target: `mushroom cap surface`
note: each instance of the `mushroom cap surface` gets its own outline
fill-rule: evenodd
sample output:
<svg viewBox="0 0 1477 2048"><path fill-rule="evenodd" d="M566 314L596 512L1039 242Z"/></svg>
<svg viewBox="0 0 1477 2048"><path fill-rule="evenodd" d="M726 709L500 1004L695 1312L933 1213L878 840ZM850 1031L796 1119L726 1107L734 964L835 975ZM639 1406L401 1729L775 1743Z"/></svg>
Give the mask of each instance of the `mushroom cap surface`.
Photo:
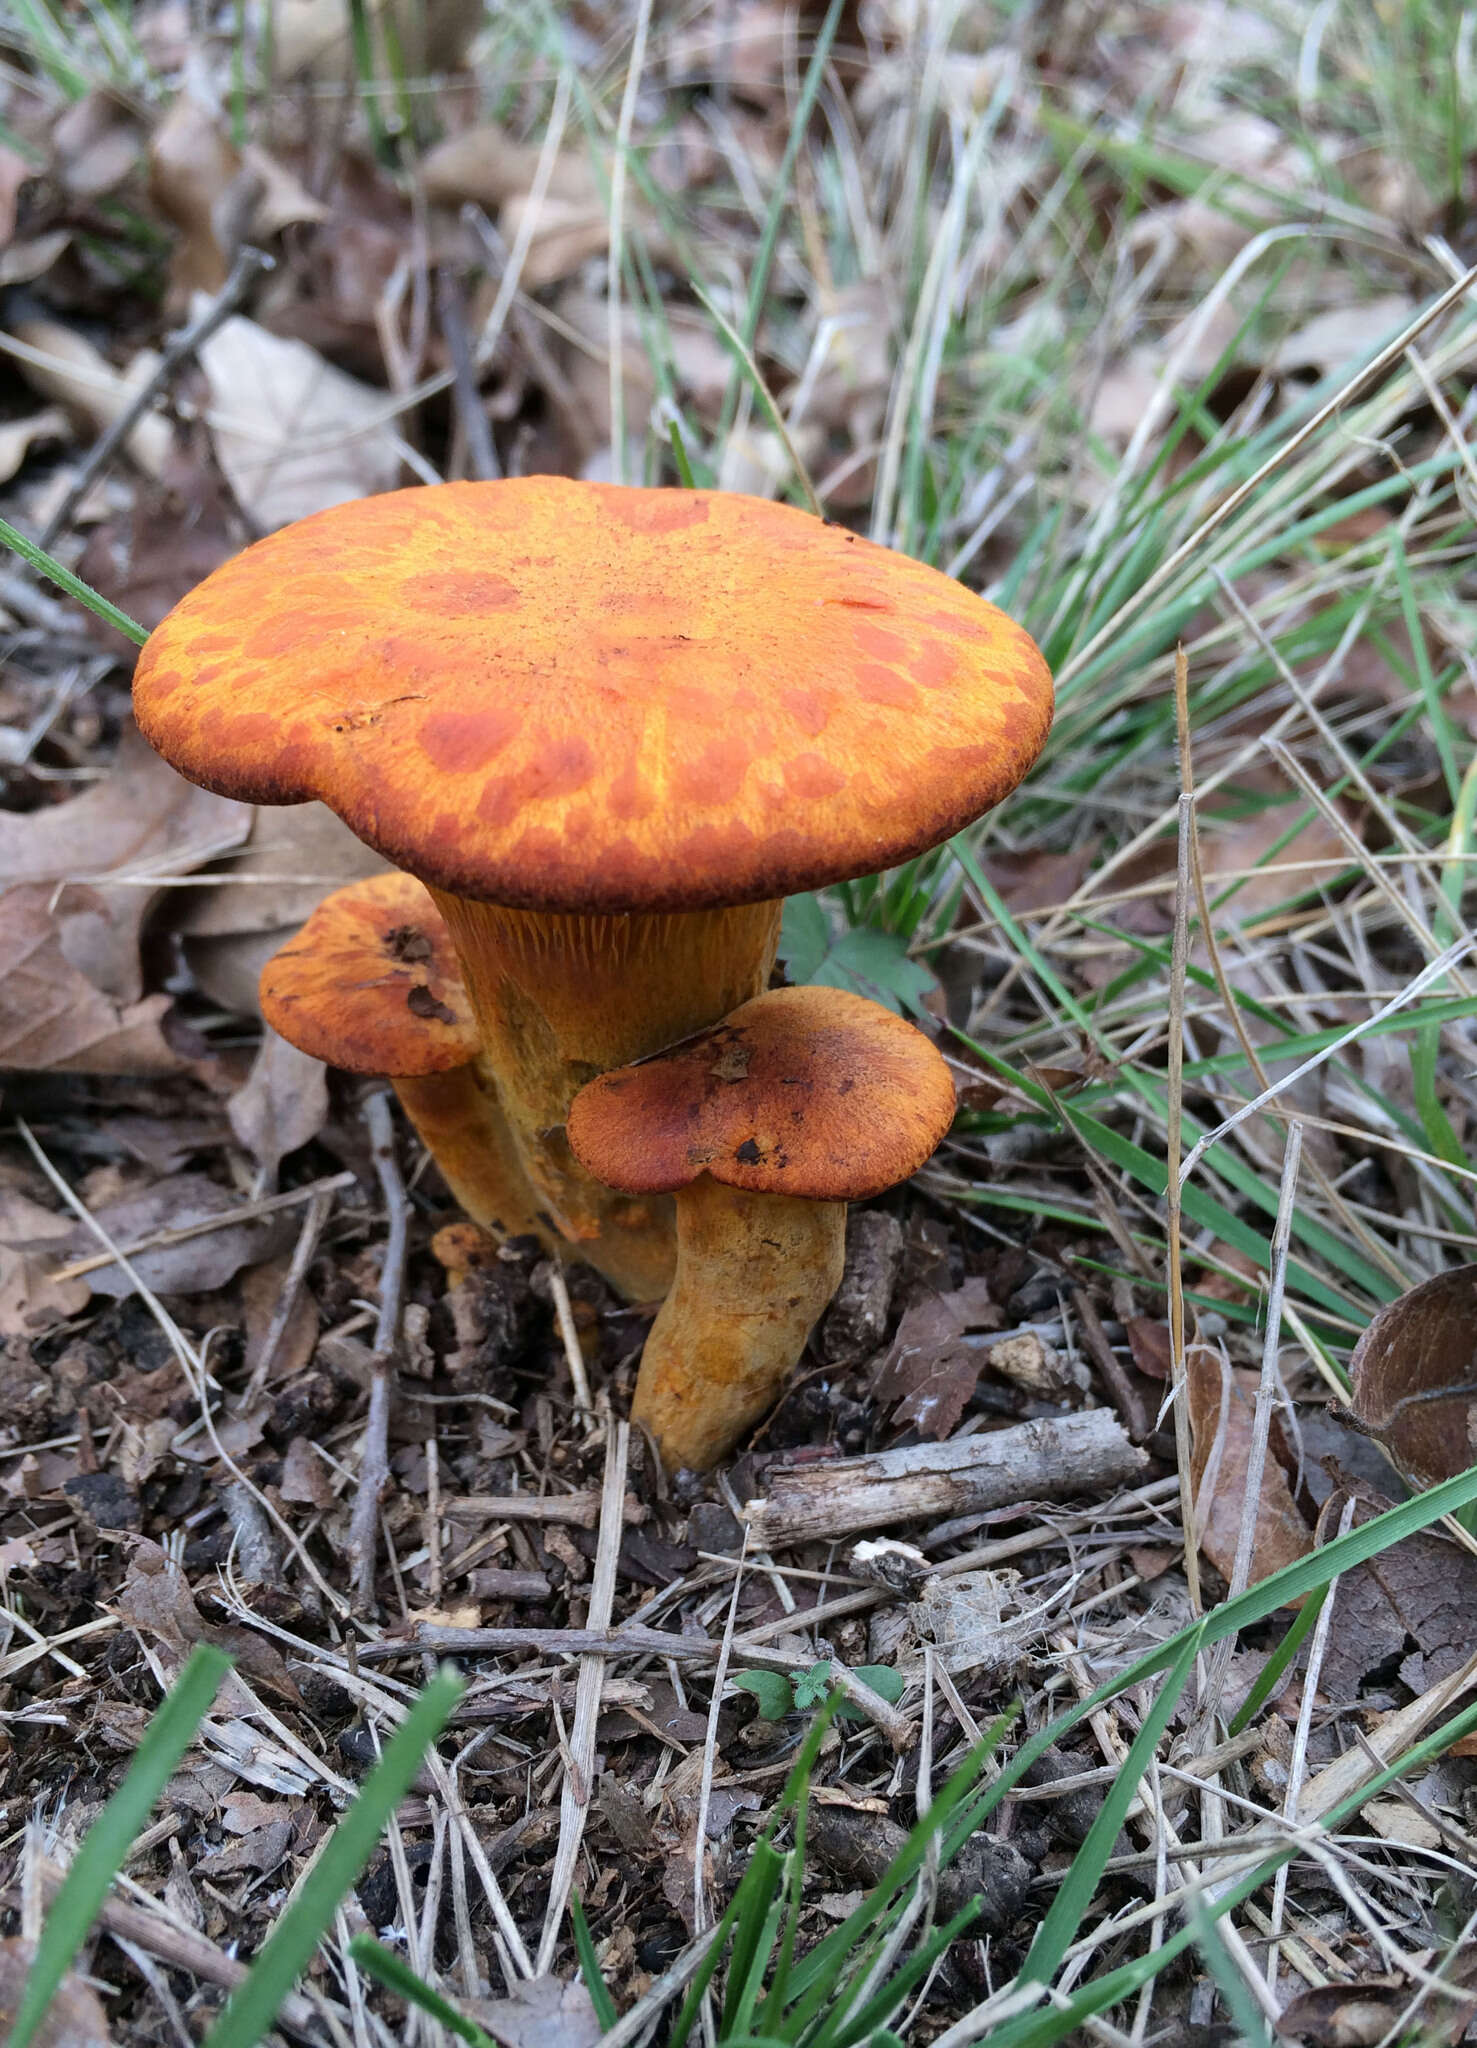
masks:
<svg viewBox="0 0 1477 2048"><path fill-rule="evenodd" d="M479 1040L449 934L426 889L410 875L392 872L355 882L323 898L292 941L273 956L262 971L259 990L264 1020L295 1046L330 1065L356 1074L409 1078L447 1071L469 1063L479 1051Z"/></svg>
<svg viewBox="0 0 1477 2048"><path fill-rule="evenodd" d="M697 909L769 899L893 865L945 839L1010 791L1037 757L1051 721L1051 677L1028 634L994 607L942 573L796 509L737 494L618 486L542 476L411 488L338 505L273 533L211 573L155 629L137 664L134 713L148 740L187 777L216 791L263 804L322 799L390 862L449 892L526 910L611 913Z"/></svg>
<svg viewBox="0 0 1477 2048"><path fill-rule="evenodd" d="M922 1032L881 1005L829 985L769 990L734 1011L718 1025L662 1055L601 1075L575 1096L566 1126L570 1146L586 1168L615 1189L642 1194L675 1192L704 1173L736 1189L817 1200L852 1201L876 1195L906 1179L926 1162L950 1128L957 1101L947 1063Z"/></svg>

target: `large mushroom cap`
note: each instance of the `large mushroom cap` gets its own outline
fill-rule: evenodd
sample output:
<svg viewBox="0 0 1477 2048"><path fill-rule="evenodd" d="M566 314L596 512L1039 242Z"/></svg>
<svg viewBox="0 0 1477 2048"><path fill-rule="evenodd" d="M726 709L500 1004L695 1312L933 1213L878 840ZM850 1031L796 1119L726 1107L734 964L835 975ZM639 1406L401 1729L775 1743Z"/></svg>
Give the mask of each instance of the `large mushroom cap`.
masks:
<svg viewBox="0 0 1477 2048"><path fill-rule="evenodd" d="M267 1022L300 1050L350 1073L403 1078L440 1073L468 1064L478 1053L479 1040L448 932L424 887L410 875L388 872L350 885L323 898L293 941L268 960L260 980L261 1008Z"/></svg>
<svg viewBox="0 0 1477 2048"><path fill-rule="evenodd" d="M1002 613L945 575L792 508L740 495L621 487L538 477L407 489L337 506L270 535L212 573L154 631L137 665L135 716L152 744L191 780L251 802L323 800L386 858L446 891L528 910L622 912L694 909L768 899L892 865L942 841L1011 790L1038 755L1051 718L1051 680L1034 642Z"/></svg>
<svg viewBox="0 0 1477 2048"><path fill-rule="evenodd" d="M874 1002L835 987L809 986L768 991L736 1009L721 1024L663 1055L601 1075L577 1094L568 1116L567 1137L580 1162L608 1185L636 1194L675 1192L704 1173L737 1189L829 1201L858 1201L901 1183L924 1164L948 1131L955 1109L955 1090L947 1065L931 1042L911 1024Z"/></svg>

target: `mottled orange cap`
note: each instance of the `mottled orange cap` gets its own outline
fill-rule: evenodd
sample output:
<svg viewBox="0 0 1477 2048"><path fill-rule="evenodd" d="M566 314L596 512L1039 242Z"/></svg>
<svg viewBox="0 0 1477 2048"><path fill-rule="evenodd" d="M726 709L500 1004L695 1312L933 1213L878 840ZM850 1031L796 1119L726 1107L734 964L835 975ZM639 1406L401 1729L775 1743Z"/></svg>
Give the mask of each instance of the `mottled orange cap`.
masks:
<svg viewBox="0 0 1477 2048"><path fill-rule="evenodd" d="M613 1188L640 1194L675 1192L704 1173L737 1189L817 1200L852 1201L880 1193L910 1177L929 1158L951 1126L956 1097L948 1067L933 1044L913 1025L874 1002L835 987L809 986L768 991L736 1009L722 1023L660 1056L601 1075L575 1096L566 1126L570 1146L587 1169Z"/></svg>
<svg viewBox="0 0 1477 2048"><path fill-rule="evenodd" d="M263 1017L280 1035L315 1058L352 1073L404 1079L447 1071L469 1063L479 1051L479 1040L447 929L424 887L410 875L391 872L356 882L323 898L292 942L266 962L259 989Z"/></svg>
<svg viewBox="0 0 1477 2048"><path fill-rule="evenodd" d="M263 539L204 579L155 630L138 661L134 706L143 733L185 776L219 792L266 804L321 798L386 859L444 890L521 909L572 912L676 911L763 900L894 865L953 834L1013 788L1037 757L1051 721L1052 683L1040 653L1023 629L951 578L796 509L737 494L614 486L543 476L406 489L333 507Z"/></svg>

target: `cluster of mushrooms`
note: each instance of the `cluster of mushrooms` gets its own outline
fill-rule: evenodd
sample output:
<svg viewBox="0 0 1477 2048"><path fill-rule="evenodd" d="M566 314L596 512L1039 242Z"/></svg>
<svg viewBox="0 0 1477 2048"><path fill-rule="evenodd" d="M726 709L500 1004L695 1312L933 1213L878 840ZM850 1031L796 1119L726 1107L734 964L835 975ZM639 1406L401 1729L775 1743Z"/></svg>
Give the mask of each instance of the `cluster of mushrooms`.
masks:
<svg viewBox="0 0 1477 2048"><path fill-rule="evenodd" d="M133 703L144 736L190 780L251 803L325 802L397 870L330 895L262 976L263 1014L283 1036L334 1066L387 1077L465 1212L495 1234L536 1233L554 1254L587 1259L629 1300L662 1302L643 1353L633 1412L671 1468L706 1469L726 1454L774 1401L841 1277L845 1205L900 1183L920 1167L949 1129L955 1090L931 1041L888 1010L837 988L769 988L785 895L898 864L943 841L1014 787L1040 751L1051 716L1051 681L1035 644L1003 614L944 575L798 510L738 495L530 478L413 488L342 505L269 535L211 574L158 627L139 659Z"/></svg>

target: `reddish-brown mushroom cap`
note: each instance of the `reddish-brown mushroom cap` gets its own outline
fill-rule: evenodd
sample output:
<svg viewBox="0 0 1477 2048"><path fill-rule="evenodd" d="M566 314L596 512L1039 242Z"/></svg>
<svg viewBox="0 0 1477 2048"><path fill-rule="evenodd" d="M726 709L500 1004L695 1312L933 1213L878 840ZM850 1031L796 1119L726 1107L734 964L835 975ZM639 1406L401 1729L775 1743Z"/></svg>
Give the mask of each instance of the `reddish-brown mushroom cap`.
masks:
<svg viewBox="0 0 1477 2048"><path fill-rule="evenodd" d="M1051 717L1051 679L1024 630L948 576L795 509L735 494L631 488L535 477L404 490L337 506L268 536L206 578L153 633L138 663L134 710L146 737L190 779L239 798L276 803L321 798L388 859L450 893L530 910L615 913L696 909L768 899L892 865L940 842L1010 791L1040 752Z"/></svg>
<svg viewBox="0 0 1477 2048"><path fill-rule="evenodd" d="M569 1113L567 1132L573 1152L596 1177L623 1192L673 1193L705 1174L744 1191L834 1202L858 1201L899 1184L925 1163L948 1131L955 1109L955 1090L947 1065L929 1039L902 1018L859 995L822 985L769 991L736 1009L722 1024L656 1058L601 1075L578 1094Z"/></svg>
<svg viewBox="0 0 1477 2048"><path fill-rule="evenodd" d="M356 882L323 898L293 941L268 960L260 980L260 1002L265 1021L300 1049L332 1066L357 1074L405 1078L446 1072L471 1062L479 1051L478 1035L447 929L424 887L409 875L393 872Z"/></svg>

